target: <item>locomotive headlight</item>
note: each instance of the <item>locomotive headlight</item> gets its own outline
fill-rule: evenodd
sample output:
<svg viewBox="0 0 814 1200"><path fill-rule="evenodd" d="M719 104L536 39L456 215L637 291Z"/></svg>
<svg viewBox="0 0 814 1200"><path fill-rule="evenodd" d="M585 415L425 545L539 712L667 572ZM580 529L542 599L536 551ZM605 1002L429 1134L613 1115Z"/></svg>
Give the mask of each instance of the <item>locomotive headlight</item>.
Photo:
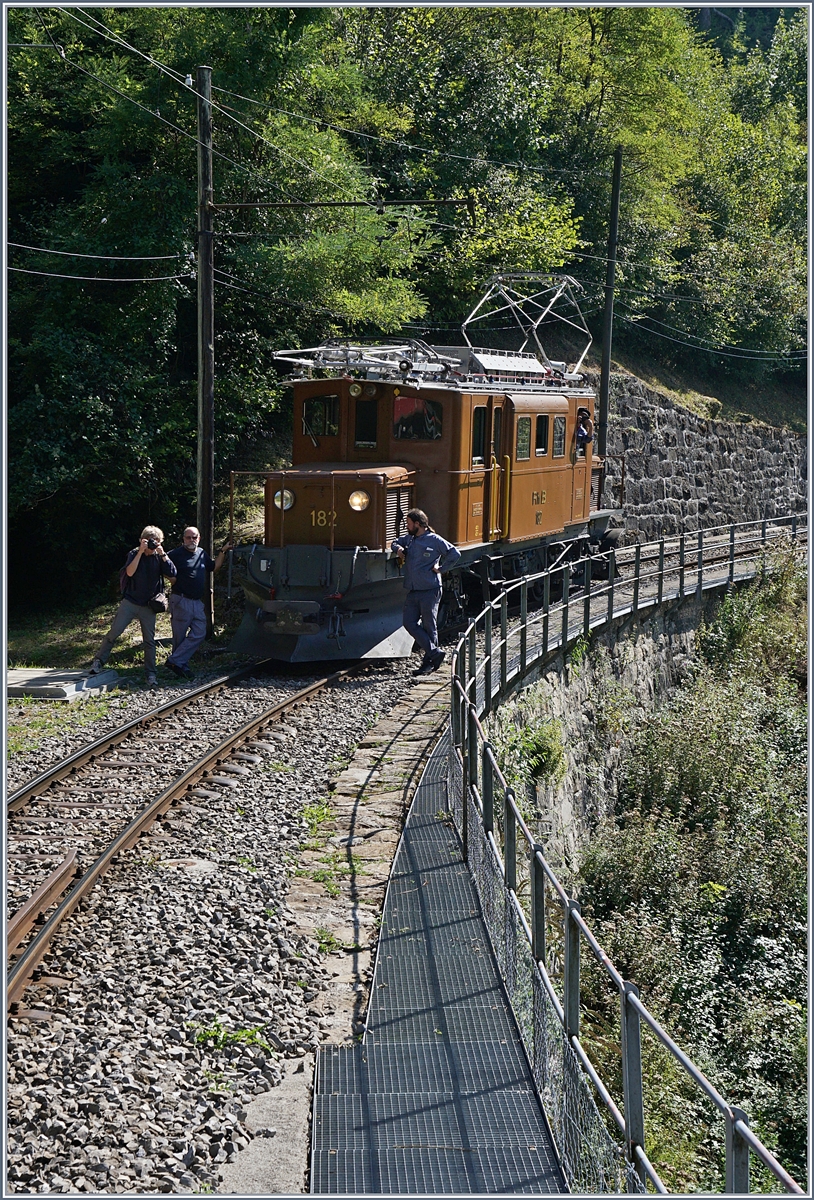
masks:
<svg viewBox="0 0 814 1200"><path fill-rule="evenodd" d="M370 497L368 493L362 490L357 490L350 494L348 501L350 506L354 511L361 512L367 509L370 503Z"/></svg>
<svg viewBox="0 0 814 1200"><path fill-rule="evenodd" d="M290 510L293 506L295 501L295 496L293 492L288 489L283 489L276 492L274 496L274 503L277 508L286 511Z"/></svg>
<svg viewBox="0 0 814 1200"><path fill-rule="evenodd" d="M362 394L362 386L358 383L351 383L348 389L350 396L355 398Z"/></svg>

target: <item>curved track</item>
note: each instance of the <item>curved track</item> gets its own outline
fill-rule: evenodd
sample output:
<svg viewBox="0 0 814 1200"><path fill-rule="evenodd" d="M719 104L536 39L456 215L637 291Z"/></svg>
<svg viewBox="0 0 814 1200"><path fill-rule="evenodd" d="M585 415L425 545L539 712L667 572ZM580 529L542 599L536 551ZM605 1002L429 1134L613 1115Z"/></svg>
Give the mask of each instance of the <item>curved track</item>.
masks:
<svg viewBox="0 0 814 1200"><path fill-rule="evenodd" d="M14 1006L57 931L120 853L133 846L144 832L190 789L203 798L216 798L248 769L242 762L257 763L266 728L324 689L362 668L360 663L317 680L271 705L263 704L245 721L246 693L238 706L216 702L231 686L270 665L263 662L213 681L134 719L60 762L9 797L9 860L24 867L8 881L8 894L19 905L8 923L8 952L13 959L7 975L7 1005ZM188 756L189 765L159 791L175 768L166 769L160 757L162 744L178 745L185 735L190 745L194 736L171 720L189 706L195 706L195 726L209 724L198 740L207 743L201 754ZM47 874L42 864L59 864ZM36 925L42 926L32 939L28 937ZM207 702L215 700L214 708L207 712Z"/></svg>

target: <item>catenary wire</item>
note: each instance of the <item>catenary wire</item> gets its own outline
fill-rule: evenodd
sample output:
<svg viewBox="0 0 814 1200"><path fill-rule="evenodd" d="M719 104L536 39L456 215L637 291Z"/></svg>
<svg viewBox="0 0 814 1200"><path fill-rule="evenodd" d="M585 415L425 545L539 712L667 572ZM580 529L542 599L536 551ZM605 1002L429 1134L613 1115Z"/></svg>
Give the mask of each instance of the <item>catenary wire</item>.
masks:
<svg viewBox="0 0 814 1200"><path fill-rule="evenodd" d="M46 272L13 267L8 267L7 270L18 273L62 279L96 282L117 282L138 283L174 280L184 280L196 277L190 273L177 275L144 277L102 277L98 276L90 277L60 274L55 272Z"/></svg>
<svg viewBox="0 0 814 1200"><path fill-rule="evenodd" d="M158 256L131 256L109 255L96 255L49 249L21 244L8 241L7 246L48 254L109 261L158 261L183 258L183 254L174 254Z"/></svg>
<svg viewBox="0 0 814 1200"><path fill-rule="evenodd" d="M711 347L719 347L726 344L713 341L662 321L648 314L641 314L640 319L649 321L677 333L681 333ZM728 348L757 356L770 355L775 355L776 351L765 351L757 348L730 346ZM788 351L788 356L796 356L806 353L801 350ZM621 299L619 303L630 312L635 311Z"/></svg>
<svg viewBox="0 0 814 1200"><path fill-rule="evenodd" d="M740 354L730 351L713 349L677 339L658 331L649 329L638 322L618 314L620 320L646 333L701 352L740 359L746 361L769 362L788 362L791 357L790 355L781 355L768 359L746 354ZM807 357L807 352L802 352L800 357L793 360L800 361Z"/></svg>

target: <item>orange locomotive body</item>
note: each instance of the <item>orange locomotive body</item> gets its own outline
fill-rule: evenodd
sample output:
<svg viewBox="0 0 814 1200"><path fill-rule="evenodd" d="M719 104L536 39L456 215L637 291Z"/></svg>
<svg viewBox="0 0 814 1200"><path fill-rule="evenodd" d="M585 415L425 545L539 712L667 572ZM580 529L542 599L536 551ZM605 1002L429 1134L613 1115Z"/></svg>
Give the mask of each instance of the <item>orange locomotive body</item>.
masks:
<svg viewBox="0 0 814 1200"><path fill-rule="evenodd" d="M577 373L532 353L476 350L470 346L433 348L418 342L380 347L323 347L291 360L335 373L295 380L292 467L266 473L264 544L242 548L248 606L235 645L293 661L409 655L413 641L400 626L404 587L390 544L404 529L404 515L412 506L426 510L433 528L462 551L456 570L445 576L440 621L452 621L493 593L501 580L542 569L567 552L575 557L599 542L613 512L600 508L605 464L593 452L593 443L577 444L578 409L594 414L594 395Z"/></svg>

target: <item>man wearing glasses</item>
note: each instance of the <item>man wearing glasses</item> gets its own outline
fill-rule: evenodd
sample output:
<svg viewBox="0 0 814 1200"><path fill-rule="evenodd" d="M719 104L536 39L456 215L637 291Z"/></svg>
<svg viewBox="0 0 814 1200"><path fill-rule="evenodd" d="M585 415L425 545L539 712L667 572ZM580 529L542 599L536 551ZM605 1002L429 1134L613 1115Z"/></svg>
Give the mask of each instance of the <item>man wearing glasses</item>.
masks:
<svg viewBox="0 0 814 1200"><path fill-rule="evenodd" d="M179 678L193 678L194 674L187 663L205 639L206 631L206 616L203 598L208 573L214 573L220 569L226 553L232 548L231 543L223 546L214 560L199 546L200 534L196 527L187 527L184 531L182 545L171 551L168 556L175 566L177 574L169 600L172 634L172 651L166 662L167 667Z"/></svg>

